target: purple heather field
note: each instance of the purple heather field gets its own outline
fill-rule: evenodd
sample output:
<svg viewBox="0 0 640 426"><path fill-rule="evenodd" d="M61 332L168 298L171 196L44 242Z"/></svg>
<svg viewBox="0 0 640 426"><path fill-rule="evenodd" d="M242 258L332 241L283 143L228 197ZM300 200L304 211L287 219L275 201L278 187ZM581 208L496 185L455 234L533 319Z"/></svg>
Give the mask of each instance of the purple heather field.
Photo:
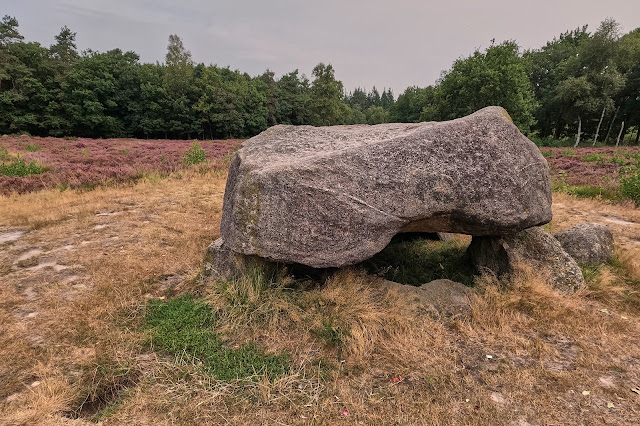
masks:
<svg viewBox="0 0 640 426"><path fill-rule="evenodd" d="M549 163L553 181L563 180L570 185L579 185L608 188L618 188L620 179L620 172L629 166L640 164L640 147L630 147L563 148L548 148L542 147L541 150Z"/></svg>
<svg viewBox="0 0 640 426"><path fill-rule="evenodd" d="M77 138L73 140L49 137L45 138L5 137L0 140L0 149L5 148L12 157L21 156L28 162L33 160L45 169L44 173L20 177L0 176L0 194L33 192L44 188L82 188L107 183L128 181L147 174L158 174L165 175L183 168L182 158L195 141L189 140L100 139ZM241 144L243 140L207 140L198 141L206 153L207 160L215 164Z"/></svg>
<svg viewBox="0 0 640 426"><path fill-rule="evenodd" d="M166 175L184 168L182 160L185 153L193 144L193 140L96 139L79 138L75 139L24 137L5 137L0 140L0 149L4 148L12 158L21 155L28 163L32 160L44 168L44 172L23 177L0 176L0 194L21 193L36 191L45 188L84 188L107 183L125 182L149 174ZM553 181L567 184L614 188L618 187L620 173L626 166L640 164L640 147L558 148L541 147L541 151L549 163ZM207 160L215 165L241 145L242 139L198 141L206 153Z"/></svg>

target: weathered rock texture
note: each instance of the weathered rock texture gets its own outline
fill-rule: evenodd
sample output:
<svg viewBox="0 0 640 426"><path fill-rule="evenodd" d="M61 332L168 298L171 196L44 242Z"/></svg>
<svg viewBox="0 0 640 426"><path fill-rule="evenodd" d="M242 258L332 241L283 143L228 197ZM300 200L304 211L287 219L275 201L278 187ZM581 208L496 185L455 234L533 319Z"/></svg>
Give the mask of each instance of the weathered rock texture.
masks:
<svg viewBox="0 0 640 426"><path fill-rule="evenodd" d="M551 189L547 163L535 145L519 132L502 107L487 107L467 117L447 122L433 123L322 127L298 126L276 126L245 142L232 160L225 192L221 232L227 246L233 251L286 263L299 263L318 268L350 265L366 260L384 248L398 232L447 232L477 235L501 235L549 222L551 218Z"/></svg>
<svg viewBox="0 0 640 426"><path fill-rule="evenodd" d="M428 313L437 317L457 317L469 315L471 308L471 302L474 292L472 289L460 283L445 279L439 279L418 286L406 285L390 281L383 282L389 289L402 295L406 298L408 302L407 306L422 312Z"/></svg>
<svg viewBox="0 0 640 426"><path fill-rule="evenodd" d="M589 265L596 265L608 262L612 258L614 247L614 242L613 235L609 227L600 224L592 223L581 223L567 230L559 232L554 235L558 240L565 251L579 263Z"/></svg>
<svg viewBox="0 0 640 426"><path fill-rule="evenodd" d="M267 266L267 262L256 256L249 256L235 252L229 249L221 237L207 247L204 262L204 274L209 277L216 278L234 278L244 273L250 266L259 266L257 267Z"/></svg>
<svg viewBox="0 0 640 426"><path fill-rule="evenodd" d="M550 234L539 227L534 227L518 233L499 237L474 237L468 249L469 256L471 261L480 273L490 272L500 277L513 273L519 264L528 265L536 269L546 269L550 272L553 288L564 291L571 291L584 287L585 283L581 270L575 260L564 251L559 241Z"/></svg>

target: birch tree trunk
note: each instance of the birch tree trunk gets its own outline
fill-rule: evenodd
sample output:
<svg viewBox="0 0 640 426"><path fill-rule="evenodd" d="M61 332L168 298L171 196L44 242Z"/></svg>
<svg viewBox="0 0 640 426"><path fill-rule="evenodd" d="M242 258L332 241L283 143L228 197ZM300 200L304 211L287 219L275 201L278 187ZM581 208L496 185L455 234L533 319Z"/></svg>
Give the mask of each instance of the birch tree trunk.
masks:
<svg viewBox="0 0 640 426"><path fill-rule="evenodd" d="M574 146L574 148L578 146L580 142L581 130L581 117L579 117L579 122L578 129L577 133L576 142Z"/></svg>
<svg viewBox="0 0 640 426"><path fill-rule="evenodd" d="M611 122L606 135L604 139L604 143L605 141L605 144L608 139L612 128L619 111L620 107L619 105L615 112L613 119Z"/></svg>
<svg viewBox="0 0 640 426"><path fill-rule="evenodd" d="M607 107L605 107L602 112L600 120L596 130L595 136L594 137L592 146L595 146L601 125L602 122L605 114L606 108Z"/></svg>
<svg viewBox="0 0 640 426"><path fill-rule="evenodd" d="M624 126L624 121L622 121L622 123L617 139L616 143L616 147L618 147L619 146L620 138L623 132Z"/></svg>

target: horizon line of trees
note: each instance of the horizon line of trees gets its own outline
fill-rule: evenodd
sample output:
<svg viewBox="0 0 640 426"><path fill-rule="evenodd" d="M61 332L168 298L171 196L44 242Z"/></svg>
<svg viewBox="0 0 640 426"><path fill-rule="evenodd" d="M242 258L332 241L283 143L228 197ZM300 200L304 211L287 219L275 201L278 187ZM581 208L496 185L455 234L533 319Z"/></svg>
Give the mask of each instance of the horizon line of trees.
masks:
<svg viewBox="0 0 640 426"><path fill-rule="evenodd" d="M164 63L140 63L138 54L114 49L106 52L78 51L75 42L76 34L65 25L48 48L36 42L25 42L15 18L5 15L0 22L0 133L27 133L40 136L126 137L155 138L235 138L252 136L275 124L313 125L366 124L449 120L463 116L489 105L498 105L507 109L516 125L527 135L545 138L576 138L576 144L582 140L611 142L634 132L637 144L640 125L640 28L621 35L619 23L606 18L592 34L585 26L559 35L539 49L522 51L514 40L505 41L456 60L434 85L408 87L396 100L391 89L356 89L347 93L331 65L320 63L314 67L310 79L296 70L277 78L271 70L255 76L225 67L195 63L178 35L170 35Z"/></svg>

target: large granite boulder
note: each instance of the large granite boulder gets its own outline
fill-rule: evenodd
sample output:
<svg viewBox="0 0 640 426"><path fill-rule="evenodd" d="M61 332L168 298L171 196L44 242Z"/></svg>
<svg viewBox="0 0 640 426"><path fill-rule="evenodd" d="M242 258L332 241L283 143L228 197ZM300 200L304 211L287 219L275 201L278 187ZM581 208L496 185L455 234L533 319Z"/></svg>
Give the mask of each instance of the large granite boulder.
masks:
<svg viewBox="0 0 640 426"><path fill-rule="evenodd" d="M536 146L518 131L503 108L489 107L461 119L437 123L364 125L323 127L278 125L245 142L233 158L225 191L221 231L226 246L234 252L286 263L298 263L317 268L346 266L366 260L383 249L399 232L447 232L477 235L501 235L549 222L551 218L551 189L547 163Z"/></svg>
<svg viewBox="0 0 640 426"><path fill-rule="evenodd" d="M534 227L517 233L496 237L482 236L473 238L468 250L469 257L479 273L491 273L500 278L510 275L517 270L518 265L527 265L537 270L546 270L550 273L551 283L555 289L563 291L571 291L579 289L586 285L580 268L574 259L565 252L557 239L541 228Z"/></svg>
<svg viewBox="0 0 640 426"><path fill-rule="evenodd" d="M577 263L588 265L598 265L608 262L612 258L614 247L614 242L613 235L609 227L605 225L593 223L582 223L566 230L554 234L566 252L575 259Z"/></svg>

